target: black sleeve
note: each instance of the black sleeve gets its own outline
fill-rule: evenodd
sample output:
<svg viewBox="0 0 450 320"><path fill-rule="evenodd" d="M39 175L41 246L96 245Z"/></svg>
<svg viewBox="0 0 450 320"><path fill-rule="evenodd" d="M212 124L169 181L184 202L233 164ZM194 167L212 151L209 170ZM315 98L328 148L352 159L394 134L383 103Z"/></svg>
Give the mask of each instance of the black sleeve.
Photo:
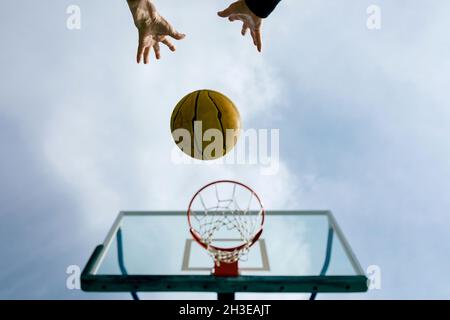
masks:
<svg viewBox="0 0 450 320"><path fill-rule="evenodd" d="M250 10L256 15L261 18L265 18L269 16L270 14L275 8L281 0L245 0L246 3Z"/></svg>

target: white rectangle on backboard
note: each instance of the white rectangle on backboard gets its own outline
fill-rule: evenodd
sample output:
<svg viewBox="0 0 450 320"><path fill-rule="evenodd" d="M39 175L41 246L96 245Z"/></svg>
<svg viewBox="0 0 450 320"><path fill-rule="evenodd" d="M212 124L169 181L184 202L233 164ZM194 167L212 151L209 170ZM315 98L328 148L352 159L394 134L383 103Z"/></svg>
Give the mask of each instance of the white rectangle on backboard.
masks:
<svg viewBox="0 0 450 320"><path fill-rule="evenodd" d="M202 247L192 239L186 239L183 260L182 267L182 271L211 271L214 266L213 258L208 254L207 250ZM248 253L239 260L239 271L270 271L270 267L266 247L265 240L261 238L251 247ZM229 247L233 246L233 242L235 242L237 246L241 241L237 239L218 239L213 242L217 246L225 246Z"/></svg>

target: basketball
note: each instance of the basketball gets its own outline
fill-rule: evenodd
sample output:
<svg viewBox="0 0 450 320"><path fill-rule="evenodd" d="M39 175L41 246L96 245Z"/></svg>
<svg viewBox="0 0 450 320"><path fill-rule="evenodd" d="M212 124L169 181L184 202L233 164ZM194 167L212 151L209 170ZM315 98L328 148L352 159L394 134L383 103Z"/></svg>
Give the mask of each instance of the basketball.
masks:
<svg viewBox="0 0 450 320"><path fill-rule="evenodd" d="M186 154L193 158L201 160L212 160L220 158L229 152L235 145L239 136L241 125L239 111L231 100L221 93L211 90L199 90L188 94L180 100L173 110L171 118L171 130L173 138L178 147Z"/></svg>

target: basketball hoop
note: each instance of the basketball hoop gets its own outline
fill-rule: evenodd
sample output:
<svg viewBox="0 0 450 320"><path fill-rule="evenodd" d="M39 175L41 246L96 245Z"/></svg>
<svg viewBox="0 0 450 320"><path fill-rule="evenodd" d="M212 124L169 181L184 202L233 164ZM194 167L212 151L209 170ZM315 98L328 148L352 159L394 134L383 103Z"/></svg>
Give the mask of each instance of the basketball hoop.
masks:
<svg viewBox="0 0 450 320"><path fill-rule="evenodd" d="M188 221L191 233L196 242L208 251L215 261L214 276L238 276L238 261L245 259L251 246L258 240L263 230L264 217L265 213L263 205L257 194L249 187L240 182L228 180L219 180L206 185L196 192L189 204L188 211ZM213 244L223 238L239 243L235 246L225 247Z"/></svg>

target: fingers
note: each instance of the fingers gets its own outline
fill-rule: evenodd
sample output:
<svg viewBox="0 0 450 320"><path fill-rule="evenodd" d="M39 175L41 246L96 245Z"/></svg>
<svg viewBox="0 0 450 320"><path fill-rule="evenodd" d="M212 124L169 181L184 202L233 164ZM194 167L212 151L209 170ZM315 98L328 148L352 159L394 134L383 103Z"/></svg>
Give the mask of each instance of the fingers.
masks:
<svg viewBox="0 0 450 320"><path fill-rule="evenodd" d="M144 41L144 35L140 32L139 31L138 38L138 46L136 60L138 64L140 63L141 59L143 53L145 48Z"/></svg>
<svg viewBox="0 0 450 320"><path fill-rule="evenodd" d="M153 30L153 28L139 29L139 42L136 59L137 63L140 63L143 59L145 64L148 64L150 61L149 57L152 47L155 52L155 56L158 61L161 57L160 46L159 42L161 42L167 46L171 51L175 51L176 49L174 45L168 39L166 35L178 40L185 38L185 34L183 34L175 30L164 18L160 17L159 25L157 29Z"/></svg>
<svg viewBox="0 0 450 320"><path fill-rule="evenodd" d="M247 32L248 28L246 24L244 22L242 28L241 32L242 36L245 36Z"/></svg>
<svg viewBox="0 0 450 320"><path fill-rule="evenodd" d="M219 11L218 14L219 16L224 18L230 16L233 12L234 14L235 8L234 4L231 4L230 6L222 11Z"/></svg>
<svg viewBox="0 0 450 320"><path fill-rule="evenodd" d="M139 63L143 60L144 64L148 64L150 61L149 55L150 55L151 48L153 47L155 54L156 59L159 60L161 57L161 51L159 43L160 42L164 44L173 52L177 49L176 48L172 43L172 42L165 37L163 37L159 39L154 41L152 45L146 46L139 46L138 51L137 59L137 63Z"/></svg>
<svg viewBox="0 0 450 320"><path fill-rule="evenodd" d="M159 42L156 41L154 45L153 46L155 52L155 56L158 61L160 58L160 49Z"/></svg>
<svg viewBox="0 0 450 320"><path fill-rule="evenodd" d="M258 18L253 15L249 14L247 7L247 11L243 9L242 4L244 2L235 2L223 11L219 11L218 14L220 17L227 18L230 22L240 20L244 22L242 28L241 33L244 37L246 34L248 29L250 29L253 42L259 52L261 52L262 48L262 38L260 28L261 23L259 18ZM252 21L247 21L250 19ZM250 23L249 25L246 21Z"/></svg>
<svg viewBox="0 0 450 320"><path fill-rule="evenodd" d="M234 14L233 14L229 16L228 19L231 23L232 22L236 20L240 20L238 16Z"/></svg>
<svg viewBox="0 0 450 320"><path fill-rule="evenodd" d="M149 62L149 54L151 47L146 47L143 53L144 59L144 64L148 64Z"/></svg>
<svg viewBox="0 0 450 320"><path fill-rule="evenodd" d="M144 45L140 43L138 47L136 60L138 64L141 62L141 59L145 49Z"/></svg>
<svg viewBox="0 0 450 320"><path fill-rule="evenodd" d="M169 37L170 36L175 39L178 40L182 40L187 35L178 32L178 31L172 29L169 33Z"/></svg>
<svg viewBox="0 0 450 320"><path fill-rule="evenodd" d="M253 42L253 43L256 47L256 43L255 39L256 39L255 35L254 30L251 30L251 35Z"/></svg>
<svg viewBox="0 0 450 320"><path fill-rule="evenodd" d="M164 37L165 38L162 38L161 42L167 46L171 51L175 51L176 49L176 48L168 39Z"/></svg>
<svg viewBox="0 0 450 320"><path fill-rule="evenodd" d="M181 39L185 38L185 34L179 32L175 30L169 22L168 21L161 17L162 21L167 33L164 34L166 34L177 40L181 40Z"/></svg>
<svg viewBox="0 0 450 320"><path fill-rule="evenodd" d="M260 53L262 49L262 38L260 29L258 29L251 32L251 33L253 40L254 44L257 48L257 49Z"/></svg>

